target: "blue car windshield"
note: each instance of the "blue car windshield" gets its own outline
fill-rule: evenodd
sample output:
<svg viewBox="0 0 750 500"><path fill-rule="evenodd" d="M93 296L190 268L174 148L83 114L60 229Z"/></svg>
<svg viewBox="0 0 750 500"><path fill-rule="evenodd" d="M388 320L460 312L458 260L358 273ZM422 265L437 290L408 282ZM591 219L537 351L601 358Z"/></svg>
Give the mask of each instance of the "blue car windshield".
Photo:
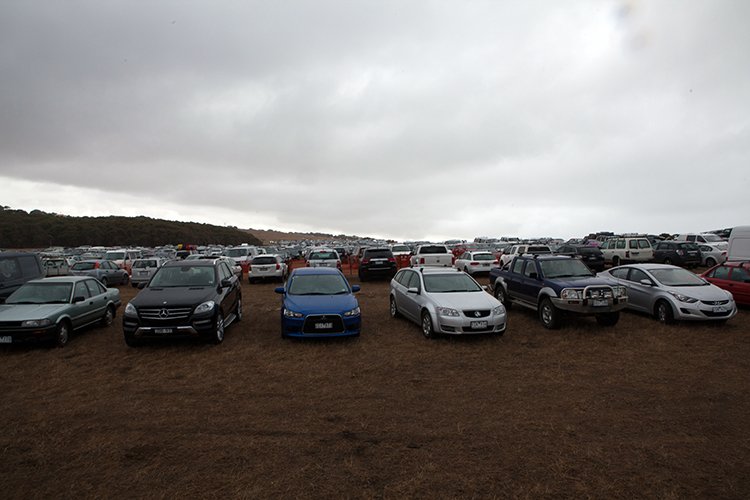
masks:
<svg viewBox="0 0 750 500"><path fill-rule="evenodd" d="M424 278L425 291L433 293L446 293L469 292L481 292L482 288L471 278L467 275L463 273L456 273L454 274L447 274L425 275Z"/></svg>
<svg viewBox="0 0 750 500"><path fill-rule="evenodd" d="M18 289L6 299L5 304L64 304L70 302L72 287L72 283L27 283Z"/></svg>
<svg viewBox="0 0 750 500"><path fill-rule="evenodd" d="M215 275L213 266L200 266L182 265L184 266L164 267L160 268L155 274L149 285L150 288L159 287L203 287L214 286L215 282Z"/></svg>
<svg viewBox="0 0 750 500"><path fill-rule="evenodd" d="M338 295L351 293L349 287L343 276L336 274L321 274L319 275L298 275L291 277L288 287L287 293L291 295Z"/></svg>

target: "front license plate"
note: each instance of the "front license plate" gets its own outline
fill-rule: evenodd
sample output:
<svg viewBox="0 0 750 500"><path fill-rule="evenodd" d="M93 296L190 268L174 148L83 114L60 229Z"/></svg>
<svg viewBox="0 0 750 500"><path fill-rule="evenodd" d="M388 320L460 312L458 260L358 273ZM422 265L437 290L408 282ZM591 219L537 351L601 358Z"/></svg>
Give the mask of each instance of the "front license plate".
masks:
<svg viewBox="0 0 750 500"><path fill-rule="evenodd" d="M608 301L603 299L594 299L592 303L593 306L596 307L606 306L608 305Z"/></svg>
<svg viewBox="0 0 750 500"><path fill-rule="evenodd" d="M12 343L12 337L10 336L0 336L0 343Z"/></svg>
<svg viewBox="0 0 750 500"><path fill-rule="evenodd" d="M139 271L138 274L140 276L145 276L149 273L146 271Z"/></svg>
<svg viewBox="0 0 750 500"><path fill-rule="evenodd" d="M323 323L316 323L315 326L316 329L330 329L333 327L333 323L331 322L327 322Z"/></svg>
<svg viewBox="0 0 750 500"><path fill-rule="evenodd" d="M716 313L722 313L727 312L727 308L723 306L715 306L717 307L713 307L713 312Z"/></svg>
<svg viewBox="0 0 750 500"><path fill-rule="evenodd" d="M487 328L489 322L485 321L472 321L469 326L473 329L483 329Z"/></svg>
<svg viewBox="0 0 750 500"><path fill-rule="evenodd" d="M173 330L170 328L158 328L153 331L157 334L169 334L173 333Z"/></svg>

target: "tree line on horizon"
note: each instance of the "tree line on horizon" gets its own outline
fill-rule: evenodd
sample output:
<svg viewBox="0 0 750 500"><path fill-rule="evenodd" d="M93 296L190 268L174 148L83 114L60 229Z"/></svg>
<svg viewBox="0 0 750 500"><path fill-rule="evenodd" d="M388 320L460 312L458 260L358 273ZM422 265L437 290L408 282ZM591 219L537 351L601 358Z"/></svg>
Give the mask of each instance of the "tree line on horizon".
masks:
<svg viewBox="0 0 750 500"><path fill-rule="evenodd" d="M0 210L0 248L40 248L56 246L73 247L88 245L109 246L137 246L152 247L171 244L184 244L207 245L211 244L234 245L245 243L252 245L262 245L261 241L252 234L234 227L226 227L200 223L171 221L140 216L134 217L111 216L103 217L75 217L48 213L38 210L28 212L3 206Z"/></svg>

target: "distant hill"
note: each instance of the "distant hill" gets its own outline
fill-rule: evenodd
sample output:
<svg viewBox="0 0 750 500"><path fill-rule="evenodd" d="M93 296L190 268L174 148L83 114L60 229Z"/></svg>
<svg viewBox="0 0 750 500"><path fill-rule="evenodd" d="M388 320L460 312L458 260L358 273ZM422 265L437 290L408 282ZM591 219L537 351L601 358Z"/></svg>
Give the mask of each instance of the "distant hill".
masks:
<svg viewBox="0 0 750 500"><path fill-rule="evenodd" d="M246 231L261 240L265 244L269 244L270 242L283 241L308 240L316 241L345 240L349 239L354 240L362 239L358 236L334 235L329 234L312 232L308 233L292 232L283 232L272 230L248 229Z"/></svg>
<svg viewBox="0 0 750 500"><path fill-rule="evenodd" d="M225 227L206 224L171 221L140 216L136 217L73 217L34 210L29 213L7 207L0 207L0 248L41 248L53 246L74 247L86 245L113 246L142 246L151 247L169 244L189 243L199 245L213 244L236 245L243 243L260 246L261 241L250 233L234 227Z"/></svg>

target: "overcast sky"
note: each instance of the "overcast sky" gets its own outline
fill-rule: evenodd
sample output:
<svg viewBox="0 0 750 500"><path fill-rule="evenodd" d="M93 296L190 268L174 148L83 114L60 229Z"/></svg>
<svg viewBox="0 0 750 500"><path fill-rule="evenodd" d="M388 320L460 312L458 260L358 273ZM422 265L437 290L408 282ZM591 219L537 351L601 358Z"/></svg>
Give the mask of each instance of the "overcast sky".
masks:
<svg viewBox="0 0 750 500"><path fill-rule="evenodd" d="M750 1L639 1L403 1L58 1L0 1L0 205L75 215L138 215L232 226L369 235L399 239L473 238L477 236L579 236L600 230L626 232L699 231L750 223Z"/></svg>

